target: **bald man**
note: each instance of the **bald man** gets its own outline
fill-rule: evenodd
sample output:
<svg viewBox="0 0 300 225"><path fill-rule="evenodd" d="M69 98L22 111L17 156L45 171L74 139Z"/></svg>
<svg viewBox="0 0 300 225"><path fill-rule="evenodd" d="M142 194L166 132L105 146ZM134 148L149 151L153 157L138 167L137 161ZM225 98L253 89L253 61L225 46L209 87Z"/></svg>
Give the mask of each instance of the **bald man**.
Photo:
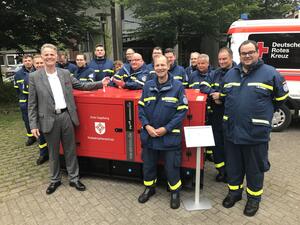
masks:
<svg viewBox="0 0 300 225"><path fill-rule="evenodd" d="M114 75L113 80L113 81L117 87L122 88L133 90L135 90L142 89L146 81L152 79L142 57L142 55L138 53L134 53L131 58L130 64L130 68L124 66Z"/></svg>

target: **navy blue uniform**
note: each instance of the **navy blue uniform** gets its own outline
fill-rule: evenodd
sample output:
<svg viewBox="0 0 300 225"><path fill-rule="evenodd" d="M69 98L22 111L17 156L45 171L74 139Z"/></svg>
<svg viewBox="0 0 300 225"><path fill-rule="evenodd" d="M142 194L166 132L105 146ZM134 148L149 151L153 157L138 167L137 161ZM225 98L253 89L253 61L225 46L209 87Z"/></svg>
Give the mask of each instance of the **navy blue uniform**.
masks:
<svg viewBox="0 0 300 225"><path fill-rule="evenodd" d="M224 104L217 104L211 99L210 94L216 92L221 92L221 85L223 81L225 75L229 69L218 68L214 71L208 74L205 78L200 84L200 91L208 95L210 109L208 113L209 113L209 124L211 124L213 130L215 143L215 147L213 147L213 154L215 166L220 172L221 174L225 174L225 159L224 140L222 124L223 120L224 108Z"/></svg>
<svg viewBox="0 0 300 225"><path fill-rule="evenodd" d="M171 64L169 71L173 76L175 80L179 80L186 89L188 86L188 81L189 83L188 77L185 70L182 66L180 66L175 63L172 66Z"/></svg>
<svg viewBox="0 0 300 225"><path fill-rule="evenodd" d="M23 120L27 131L27 137L30 138L34 138L29 125L28 110L28 104L29 84L29 73L35 71L34 66L30 71L25 68L25 66L21 66L23 67L15 74L14 81L14 87L16 88L18 96L20 109L21 109L22 117ZM40 154L42 156L47 154L48 152L47 148L47 144L43 135L42 133L39 138L39 142Z"/></svg>
<svg viewBox="0 0 300 225"><path fill-rule="evenodd" d="M169 185L171 191L177 191L181 186L180 174L181 152L182 130L182 123L188 109L188 104L184 89L181 83L168 74L168 81L160 85L156 76L145 84L142 95L139 102L139 117L142 123L141 140L143 150L142 154L142 158L144 162L143 168L144 178L144 185L150 187L155 185L157 177L156 169L159 153L164 154L165 169ZM151 137L145 128L146 125L150 125L156 129L162 127L163 127L168 131L163 137Z"/></svg>
<svg viewBox="0 0 300 225"><path fill-rule="evenodd" d="M132 90L142 89L146 81L151 80L152 78L152 76L150 76L149 72L147 69L145 64L143 64L140 68L135 71L133 70L131 66L123 66L114 76L114 78L118 80L122 80L125 82L125 86L124 88Z"/></svg>
<svg viewBox="0 0 300 225"><path fill-rule="evenodd" d="M74 77L78 80L82 82L94 82L95 80L95 74L93 69L88 67L89 66L85 66L83 67L79 67L75 70L74 75Z"/></svg>
<svg viewBox="0 0 300 225"><path fill-rule="evenodd" d="M77 69L77 66L71 63L67 62L68 63L64 64L57 63L57 67L59 68L66 69L70 71L71 75L75 75L74 74Z"/></svg>
<svg viewBox="0 0 300 225"><path fill-rule="evenodd" d="M203 73L198 70L198 69L196 70L192 73L190 78L189 81L189 88L196 89L200 89L200 83L205 79L207 75L211 73L209 70L207 73Z"/></svg>
<svg viewBox="0 0 300 225"><path fill-rule="evenodd" d="M154 66L153 62L149 64L147 64L147 68L150 74L153 75L155 74Z"/></svg>
<svg viewBox="0 0 300 225"><path fill-rule="evenodd" d="M189 66L185 68L186 73L188 77L189 80L191 78L191 74L195 71L197 70L197 65L195 66Z"/></svg>
<svg viewBox="0 0 300 225"><path fill-rule="evenodd" d="M231 69L225 76L222 86L222 95L224 100L225 107L223 119L223 124L225 141L226 167L229 190L232 195L241 196L243 188L243 181L245 174L247 181L247 197L260 202L263 189L264 172L268 171L270 167L268 159L268 144L273 114L277 106L281 105L288 96L288 90L285 79L272 67L263 63L260 59L255 65L251 66L247 74L243 72L241 64Z"/></svg>
<svg viewBox="0 0 300 225"><path fill-rule="evenodd" d="M34 71L34 69L33 67L30 71L25 68L25 66L22 66L22 68L16 72L16 73L14 77L14 87L16 88L18 96L20 109L21 109L22 116L23 122L24 120L25 127L27 131L27 137L33 137L29 124L28 115L28 94L29 94L28 90L29 86L28 87L29 82L28 81L29 73Z"/></svg>
<svg viewBox="0 0 300 225"><path fill-rule="evenodd" d="M96 81L100 81L105 77L112 77L114 73L114 68L113 63L111 60L104 58L100 58L102 59L94 59L88 64L88 68L89 67L93 69L94 69L96 80Z"/></svg>

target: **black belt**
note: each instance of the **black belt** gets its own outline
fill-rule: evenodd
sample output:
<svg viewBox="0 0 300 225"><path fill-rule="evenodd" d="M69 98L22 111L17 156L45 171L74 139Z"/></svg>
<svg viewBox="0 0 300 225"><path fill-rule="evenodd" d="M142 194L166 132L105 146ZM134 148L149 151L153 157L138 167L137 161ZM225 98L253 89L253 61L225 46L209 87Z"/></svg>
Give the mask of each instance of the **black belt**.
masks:
<svg viewBox="0 0 300 225"><path fill-rule="evenodd" d="M66 111L67 109L68 108L65 108L61 109L57 109L55 110L55 114L60 114Z"/></svg>

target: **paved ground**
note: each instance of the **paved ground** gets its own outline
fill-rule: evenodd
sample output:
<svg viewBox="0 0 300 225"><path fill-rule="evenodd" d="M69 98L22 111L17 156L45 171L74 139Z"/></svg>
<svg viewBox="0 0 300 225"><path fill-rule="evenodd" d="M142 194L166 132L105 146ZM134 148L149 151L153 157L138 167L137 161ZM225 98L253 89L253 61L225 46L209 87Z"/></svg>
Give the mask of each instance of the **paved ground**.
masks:
<svg viewBox="0 0 300 225"><path fill-rule="evenodd" d="M273 133L270 148L271 171L266 174L264 194L259 213L253 218L244 217L242 212L246 201L245 197L231 209L225 209L220 205L227 192L226 185L214 182L215 171L211 163L206 163L205 190L205 195L211 200L213 207L211 210L187 212L182 205L178 210L169 210L169 196L164 187L158 188L157 194L146 204L137 203L137 197L143 190L143 186L137 182L95 177L83 177L82 181L86 184L88 190L84 192L79 192L69 186L65 175L63 180L63 184L52 196L48 196L44 193L48 185L48 163L41 166L36 166L35 161L38 155L37 145L30 147L24 147L25 138L21 135L25 132L18 111L7 114L0 111L0 224L87 224L158 224L162 225L169 224L271 224L300 224L300 167L299 163L300 151L300 122L296 122L293 126L283 133ZM182 199L193 197L193 191L182 191Z"/></svg>

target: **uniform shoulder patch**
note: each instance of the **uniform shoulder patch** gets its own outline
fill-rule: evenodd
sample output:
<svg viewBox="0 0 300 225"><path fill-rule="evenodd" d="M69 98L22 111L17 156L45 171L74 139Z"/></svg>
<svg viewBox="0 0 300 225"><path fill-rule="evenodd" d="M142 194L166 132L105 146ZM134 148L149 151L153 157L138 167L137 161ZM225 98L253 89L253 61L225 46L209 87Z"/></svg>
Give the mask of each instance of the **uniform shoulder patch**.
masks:
<svg viewBox="0 0 300 225"><path fill-rule="evenodd" d="M283 85L283 89L286 93L287 92L289 91L287 83L285 82Z"/></svg>

